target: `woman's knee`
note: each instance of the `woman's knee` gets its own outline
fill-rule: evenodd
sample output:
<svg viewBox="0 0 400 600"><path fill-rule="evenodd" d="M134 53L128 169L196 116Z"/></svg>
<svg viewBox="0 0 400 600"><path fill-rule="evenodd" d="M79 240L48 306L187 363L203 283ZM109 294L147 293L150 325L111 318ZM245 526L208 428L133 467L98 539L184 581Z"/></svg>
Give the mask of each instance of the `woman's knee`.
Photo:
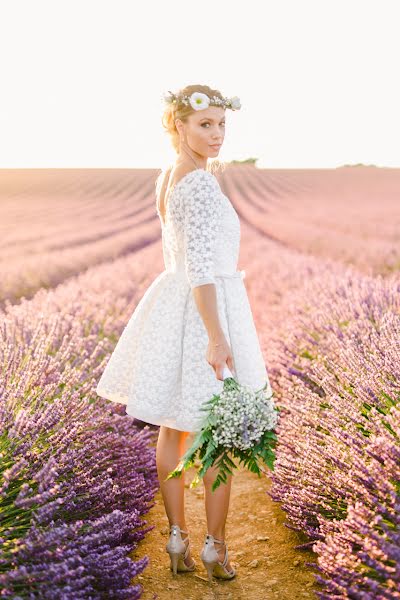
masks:
<svg viewBox="0 0 400 600"><path fill-rule="evenodd" d="M180 441L186 439L186 438L189 434L189 432L178 430L168 427L164 426L160 426L160 432L164 436L168 438L168 439Z"/></svg>
<svg viewBox="0 0 400 600"><path fill-rule="evenodd" d="M210 481L214 481L220 470L220 467L218 463L223 454L220 455L220 456L215 459L213 465L207 469L206 473L205 473L203 478L205 482L205 483L209 483ZM232 479L232 474L227 474L227 480L228 482Z"/></svg>

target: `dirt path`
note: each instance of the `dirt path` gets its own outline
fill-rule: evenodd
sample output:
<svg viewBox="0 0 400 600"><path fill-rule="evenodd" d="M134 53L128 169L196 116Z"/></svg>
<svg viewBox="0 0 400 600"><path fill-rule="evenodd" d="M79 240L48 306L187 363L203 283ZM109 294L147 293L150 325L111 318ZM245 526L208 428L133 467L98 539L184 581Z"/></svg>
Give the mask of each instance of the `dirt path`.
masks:
<svg viewBox="0 0 400 600"><path fill-rule="evenodd" d="M195 473L194 469L187 470L185 496L187 524L191 538L192 555L198 565L193 573L178 573L175 579L170 568L170 560L165 548L169 533L168 524L160 491L156 494L155 505L146 516L148 523L156 526L131 556L134 561L148 554L150 560L149 565L137 579L144 587L142 600L205 600L213 598L260 600L277 598L281 600L292 600L303 598L316 599L313 591L320 588L314 581L314 570L304 564L308 561L316 562L316 554L308 550L295 550L294 546L306 541L305 537L284 526L286 516L279 504L273 501L266 492L270 489L271 481L264 475L260 478L255 474L241 468L234 472L226 531L230 562L237 570L237 576L231 581L215 580L211 588L208 583L206 571L199 556L206 531L203 483L193 490L188 487Z"/></svg>

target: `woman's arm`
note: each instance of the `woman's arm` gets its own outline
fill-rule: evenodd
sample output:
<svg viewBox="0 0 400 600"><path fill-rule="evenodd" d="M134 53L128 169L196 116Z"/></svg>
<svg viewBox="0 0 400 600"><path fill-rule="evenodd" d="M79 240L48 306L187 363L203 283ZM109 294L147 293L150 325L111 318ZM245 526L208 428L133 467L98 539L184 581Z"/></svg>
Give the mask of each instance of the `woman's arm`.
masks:
<svg viewBox="0 0 400 600"><path fill-rule="evenodd" d="M216 241L220 233L220 226L222 215L221 191L214 175L204 171L198 171L193 174L193 180L184 201L184 233L185 263L188 280L200 315L208 332L209 342L206 358L209 363L215 370L217 379L222 380L222 372L226 363L230 370L234 371L231 351L224 334L219 319L216 291L215 264Z"/></svg>
<svg viewBox="0 0 400 600"><path fill-rule="evenodd" d="M206 328L210 342L219 343L224 336L220 323L217 307L216 289L215 284L204 284L193 289L193 294L198 310Z"/></svg>
<svg viewBox="0 0 400 600"><path fill-rule="evenodd" d="M217 305L216 288L214 283L202 285L194 288L192 292L200 315L203 321L207 331L209 340L206 356L206 360L213 368L216 374L216 379L223 380L222 375L225 363L233 374L235 371L231 349L224 335L219 319Z"/></svg>

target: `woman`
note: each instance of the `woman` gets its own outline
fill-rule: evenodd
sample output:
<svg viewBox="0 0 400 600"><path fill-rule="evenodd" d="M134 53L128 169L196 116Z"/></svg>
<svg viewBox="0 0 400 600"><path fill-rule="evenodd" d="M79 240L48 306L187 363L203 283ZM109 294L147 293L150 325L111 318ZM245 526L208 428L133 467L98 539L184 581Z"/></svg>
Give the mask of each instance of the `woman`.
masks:
<svg viewBox="0 0 400 600"><path fill-rule="evenodd" d="M243 272L236 271L240 242L240 224L238 216L228 198L222 192L216 177L207 168L208 158L217 156L225 137L225 108L240 109L239 98L226 98L218 91L202 85L190 85L177 92L166 95L163 122L177 154L175 165L160 174L156 183L157 213L161 222L165 270L153 281L136 307L115 348L96 388L99 396L127 404L126 413L148 423L160 425L156 454L157 468L163 500L170 527L170 537L165 550L170 554L172 571L194 571L196 564L191 555L189 538L184 511L184 477L166 480L167 474L175 468L185 450L185 441L189 433L198 431L204 414L200 409L201 404L223 390L223 370L226 364L239 383L259 389L269 381L243 279ZM201 557L209 575L229 580L235 576L235 569L230 565L225 537L225 528L230 499L231 477L213 492L211 487L216 475L216 467L207 470L204 478L207 531Z"/></svg>

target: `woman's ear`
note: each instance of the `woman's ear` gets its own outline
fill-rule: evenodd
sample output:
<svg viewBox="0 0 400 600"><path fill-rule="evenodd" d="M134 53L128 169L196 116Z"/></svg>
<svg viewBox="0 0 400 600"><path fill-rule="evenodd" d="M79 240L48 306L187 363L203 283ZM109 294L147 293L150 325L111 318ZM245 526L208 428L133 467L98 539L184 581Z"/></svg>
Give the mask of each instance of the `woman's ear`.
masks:
<svg viewBox="0 0 400 600"><path fill-rule="evenodd" d="M177 130L179 134L183 134L183 130L182 129L183 125L181 120L178 118L174 121Z"/></svg>

